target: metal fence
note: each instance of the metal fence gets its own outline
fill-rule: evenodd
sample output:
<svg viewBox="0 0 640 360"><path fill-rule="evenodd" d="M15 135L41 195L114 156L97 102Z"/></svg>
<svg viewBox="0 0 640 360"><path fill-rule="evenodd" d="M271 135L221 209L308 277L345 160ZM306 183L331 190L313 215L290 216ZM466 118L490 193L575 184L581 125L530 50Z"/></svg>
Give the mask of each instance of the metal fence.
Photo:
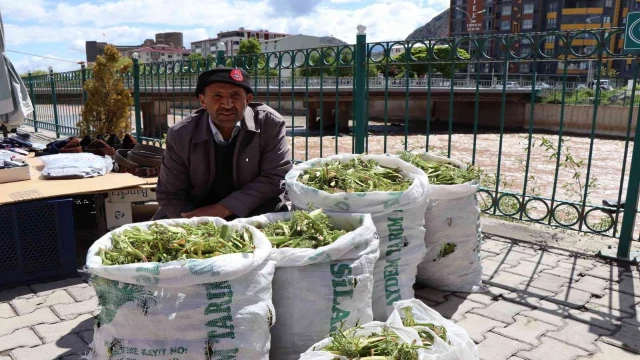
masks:
<svg viewBox="0 0 640 360"><path fill-rule="evenodd" d="M145 64L134 61L133 70L122 78L135 96L135 104L131 109L132 132L145 141L159 143L167 129L200 106L193 94L198 74L217 65L244 67L252 76L257 100L266 103L281 113L287 122L289 141L294 161L340 153L396 153L401 150L429 151L479 166L484 170L479 200L480 207L487 214L620 238L617 257L628 258L631 241L639 239L637 200L640 181L640 146L632 146L640 131L636 128L640 98L637 94L638 70L636 55L620 51L622 29L600 29L587 31L485 36L451 39L366 43L366 35L358 35L356 45L327 47L244 56L226 57L221 53L214 59ZM37 109L27 124L62 135L78 135L76 124L80 119L86 96L82 90L84 82L92 77L90 69L26 78ZM635 68L630 85L618 88L602 86L616 63ZM526 75L517 72L528 68ZM622 85L612 79L609 84Z"/></svg>

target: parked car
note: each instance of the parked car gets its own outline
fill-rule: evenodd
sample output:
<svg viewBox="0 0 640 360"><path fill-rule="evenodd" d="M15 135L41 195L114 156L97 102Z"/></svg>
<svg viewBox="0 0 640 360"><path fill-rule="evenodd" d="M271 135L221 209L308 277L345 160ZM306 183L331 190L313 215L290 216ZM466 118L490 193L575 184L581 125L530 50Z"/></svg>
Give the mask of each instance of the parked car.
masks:
<svg viewBox="0 0 640 360"><path fill-rule="evenodd" d="M552 89L555 87L552 85L548 84L544 82L539 82L541 83L536 83L536 89L542 89L540 90L547 89Z"/></svg>
<svg viewBox="0 0 640 360"><path fill-rule="evenodd" d="M507 82L506 83L506 88L509 89L518 89L519 87L518 83L517 82L509 81ZM498 84L498 88L504 87L504 82L499 82Z"/></svg>

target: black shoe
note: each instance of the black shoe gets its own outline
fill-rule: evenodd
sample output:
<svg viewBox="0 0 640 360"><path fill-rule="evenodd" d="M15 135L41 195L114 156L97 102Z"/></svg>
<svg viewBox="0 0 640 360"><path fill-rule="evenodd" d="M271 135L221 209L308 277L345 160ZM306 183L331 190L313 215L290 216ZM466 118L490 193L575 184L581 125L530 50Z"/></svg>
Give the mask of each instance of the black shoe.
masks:
<svg viewBox="0 0 640 360"><path fill-rule="evenodd" d="M83 147L89 146L91 144L92 140L90 136L88 135L86 135L79 144Z"/></svg>
<svg viewBox="0 0 640 360"><path fill-rule="evenodd" d="M121 144L121 140L114 134L111 134L108 138L106 142L109 146L114 147L115 145L119 145Z"/></svg>

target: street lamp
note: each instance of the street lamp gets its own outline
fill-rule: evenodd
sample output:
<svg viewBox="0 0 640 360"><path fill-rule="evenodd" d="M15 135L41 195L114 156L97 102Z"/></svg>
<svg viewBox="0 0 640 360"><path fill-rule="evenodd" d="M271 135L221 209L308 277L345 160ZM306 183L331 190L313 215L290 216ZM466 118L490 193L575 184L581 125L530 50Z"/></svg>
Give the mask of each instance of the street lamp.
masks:
<svg viewBox="0 0 640 360"><path fill-rule="evenodd" d="M455 7L455 10L459 11L467 15L468 18L470 22L473 22L473 17L474 19L476 15L486 12L486 9L476 12L471 15L467 12L458 7ZM468 64L467 69L467 82L470 78L470 67ZM469 56L471 56L471 45L470 41L468 46Z"/></svg>
<svg viewBox="0 0 640 360"><path fill-rule="evenodd" d="M473 13L473 15L471 15L467 12L458 7L454 7L456 8L454 9L462 12L468 16L469 20L472 20L472 16L478 15L478 14L486 12L486 9Z"/></svg>
<svg viewBox="0 0 640 360"><path fill-rule="evenodd" d="M216 46L217 51L216 58L216 66L222 66L226 65L225 60L226 46L224 42L220 40Z"/></svg>

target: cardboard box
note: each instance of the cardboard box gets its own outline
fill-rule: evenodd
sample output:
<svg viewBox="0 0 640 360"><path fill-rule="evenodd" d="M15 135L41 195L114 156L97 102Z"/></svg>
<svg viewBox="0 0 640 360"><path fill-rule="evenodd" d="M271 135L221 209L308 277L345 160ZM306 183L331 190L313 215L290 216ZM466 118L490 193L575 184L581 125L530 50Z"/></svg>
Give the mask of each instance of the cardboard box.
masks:
<svg viewBox="0 0 640 360"><path fill-rule="evenodd" d="M0 169L0 183L7 183L20 181L31 180L30 166L24 166L22 167L10 168L6 168ZM16 161L21 162L23 161L17 160L13 160Z"/></svg>
<svg viewBox="0 0 640 360"><path fill-rule="evenodd" d="M112 191L108 193L107 201L108 201L114 204L119 203L132 203L137 202L156 201L155 186L140 186L140 187L117 190Z"/></svg>
<svg viewBox="0 0 640 360"><path fill-rule="evenodd" d="M98 224L99 232L103 234L123 225L141 222L150 221L153 216L159 207L155 199L155 187L151 186L147 187L143 187L126 189L121 191L112 191L106 194L96 195L96 213Z"/></svg>

